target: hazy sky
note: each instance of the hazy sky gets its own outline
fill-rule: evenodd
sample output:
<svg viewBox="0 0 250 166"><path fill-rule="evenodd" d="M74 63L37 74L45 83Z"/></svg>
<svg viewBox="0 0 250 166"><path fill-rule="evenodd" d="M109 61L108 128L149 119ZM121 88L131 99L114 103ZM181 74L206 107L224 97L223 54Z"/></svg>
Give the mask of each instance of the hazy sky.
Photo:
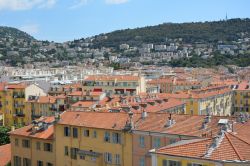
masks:
<svg viewBox="0 0 250 166"><path fill-rule="evenodd" d="M250 0L0 0L0 25L5 26L10 26L18 28L27 32L32 35L37 39L57 41L61 42L94 35L120 29L140 27L160 24L166 22L184 22L209 21L225 19L227 12L228 18L250 18Z"/></svg>

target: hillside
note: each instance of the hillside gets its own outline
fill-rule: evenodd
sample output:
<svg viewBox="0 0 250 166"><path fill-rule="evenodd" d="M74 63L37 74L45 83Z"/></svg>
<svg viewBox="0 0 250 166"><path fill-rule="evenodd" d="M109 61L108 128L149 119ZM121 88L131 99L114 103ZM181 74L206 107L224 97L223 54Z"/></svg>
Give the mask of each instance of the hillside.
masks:
<svg viewBox="0 0 250 166"><path fill-rule="evenodd" d="M30 40L34 40L34 38L25 32L22 31L15 28L10 27L0 26L0 38L10 38L17 39Z"/></svg>
<svg viewBox="0 0 250 166"><path fill-rule="evenodd" d="M175 39L176 38L182 38L184 43L188 43L205 42L212 43L220 41L232 41L236 40L240 37L242 32L246 32L250 35L250 19L232 19L225 21L226 20L210 22L180 23L182 24L176 23L166 23L154 26L150 26L141 28L120 30L105 34L101 34L107 36L106 40L94 40L94 46L97 47L103 46L108 47L116 47L123 43L126 43L130 45L134 45L138 46L143 43L150 43L159 44L165 42L167 38Z"/></svg>
<svg viewBox="0 0 250 166"><path fill-rule="evenodd" d="M158 25L132 29L119 30L112 32L98 35L84 39L84 38L77 40L60 43L36 40L28 34L15 28L7 27L0 27L0 65L21 66L25 64L33 64L40 68L41 65L55 67L67 64L73 65L87 63L92 63L95 65L103 64L114 67L116 69L129 67L133 64L138 63L144 65L162 65L190 67L211 67L221 65L225 65L250 66L250 19L234 19L210 22L174 23L166 23Z"/></svg>

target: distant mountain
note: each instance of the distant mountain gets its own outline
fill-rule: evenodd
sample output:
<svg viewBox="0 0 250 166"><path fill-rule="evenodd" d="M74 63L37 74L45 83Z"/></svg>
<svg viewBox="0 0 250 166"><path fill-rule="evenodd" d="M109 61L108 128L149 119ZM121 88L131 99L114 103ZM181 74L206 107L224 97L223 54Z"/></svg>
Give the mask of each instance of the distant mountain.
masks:
<svg viewBox="0 0 250 166"><path fill-rule="evenodd" d="M19 39L23 39L28 41L33 40L35 40L34 37L33 37L25 32L22 31L15 28L10 27L0 26L0 38L8 38Z"/></svg>
<svg viewBox="0 0 250 166"><path fill-rule="evenodd" d="M141 28L120 30L104 34L98 35L99 36L106 36L106 38L99 37L100 40L94 40L94 46L97 47L105 46L106 47L116 47L123 43L126 43L130 45L134 45L139 46L143 43L152 43L157 44L161 43L166 42L166 38L171 39L182 38L185 43L192 43L201 42L212 43L220 41L234 41L241 37L241 32L246 32L250 35L250 19L234 19L218 21L208 22L201 22L179 23L166 23L154 26L150 26Z"/></svg>

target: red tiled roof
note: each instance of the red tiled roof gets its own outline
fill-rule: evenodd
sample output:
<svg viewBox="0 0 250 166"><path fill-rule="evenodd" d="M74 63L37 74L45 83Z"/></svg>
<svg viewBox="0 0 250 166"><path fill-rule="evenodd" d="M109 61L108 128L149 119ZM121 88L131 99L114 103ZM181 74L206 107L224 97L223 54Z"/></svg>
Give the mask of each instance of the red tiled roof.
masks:
<svg viewBox="0 0 250 166"><path fill-rule="evenodd" d="M56 98L53 96L39 96L37 100L31 100L27 102L39 103L43 103L43 104L47 103L51 103L52 104L56 102Z"/></svg>
<svg viewBox="0 0 250 166"><path fill-rule="evenodd" d="M41 132L36 132L34 135L32 132L32 124L29 125L18 129L17 129L8 133L11 135L15 135L27 137L42 139L52 139L53 137L54 130L54 126L52 125L51 125L45 130L39 131ZM42 117L37 121L42 121L46 123L52 123L54 121L54 117Z"/></svg>
<svg viewBox="0 0 250 166"><path fill-rule="evenodd" d="M93 128L98 128L114 130L123 130L127 121L129 120L129 117L127 113L117 113L97 112L90 112L72 111L67 111L61 114L61 120L57 123L60 124L77 126L81 126ZM135 114L133 118L135 122L141 116L136 115Z"/></svg>
<svg viewBox="0 0 250 166"><path fill-rule="evenodd" d="M176 143L156 150L156 153L174 156L177 156L191 158L205 159L219 161L233 161L237 160L237 162L240 161L249 161L250 159L250 144L244 141L240 138L236 136L232 133L227 133L227 131L222 139L222 140L217 146L213 147L209 154L207 153L210 148L211 148L211 144L213 143L213 138L201 139L182 141Z"/></svg>
<svg viewBox="0 0 250 166"><path fill-rule="evenodd" d="M88 76L84 81L111 81L115 80L120 81L138 81L139 79L139 77L138 76L126 75L90 75L92 76Z"/></svg>
<svg viewBox="0 0 250 166"><path fill-rule="evenodd" d="M87 108L85 107L89 108L93 106L93 104L94 106L96 102L92 101L79 101L75 103L71 106L74 107L80 107L80 108L82 107Z"/></svg>
<svg viewBox="0 0 250 166"><path fill-rule="evenodd" d="M0 166L6 166L9 162L10 164L11 158L11 145L9 144L4 145L0 146Z"/></svg>
<svg viewBox="0 0 250 166"><path fill-rule="evenodd" d="M7 89L25 89L27 86L25 84L21 83L17 84L9 84L7 85Z"/></svg>

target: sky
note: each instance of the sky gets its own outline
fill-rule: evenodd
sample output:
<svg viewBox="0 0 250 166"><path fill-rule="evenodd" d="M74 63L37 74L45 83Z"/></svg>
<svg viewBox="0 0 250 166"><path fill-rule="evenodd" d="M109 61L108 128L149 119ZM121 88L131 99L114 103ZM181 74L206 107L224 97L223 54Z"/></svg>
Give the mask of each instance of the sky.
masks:
<svg viewBox="0 0 250 166"><path fill-rule="evenodd" d="M180 23L184 22L213 21L225 19L227 13L228 18L250 18L250 0L0 0L0 26L8 26L17 28L26 32L40 40L46 40L59 42L63 42L76 39L88 37L102 33L110 32L116 30L156 25L168 22Z"/></svg>

